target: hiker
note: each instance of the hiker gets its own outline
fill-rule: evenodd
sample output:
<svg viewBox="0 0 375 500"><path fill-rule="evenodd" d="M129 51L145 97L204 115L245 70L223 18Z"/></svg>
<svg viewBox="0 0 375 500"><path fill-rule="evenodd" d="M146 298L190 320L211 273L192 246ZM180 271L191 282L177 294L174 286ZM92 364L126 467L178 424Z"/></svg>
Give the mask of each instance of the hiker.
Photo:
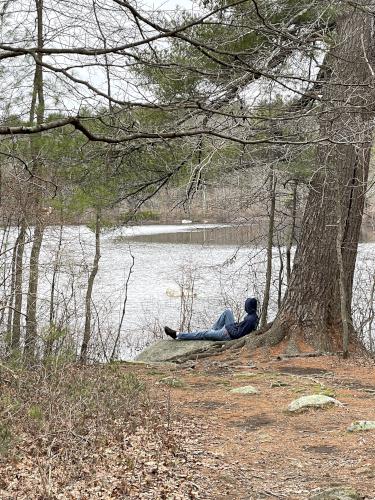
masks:
<svg viewBox="0 0 375 500"><path fill-rule="evenodd" d="M210 329L206 330L191 332L179 332L167 326L164 327L165 333L172 338L176 340L200 340L225 341L240 338L248 334L256 329L258 324L257 305L257 300L254 298L248 298L245 302L245 310L247 314L242 322L235 322L233 313L230 309L226 309Z"/></svg>

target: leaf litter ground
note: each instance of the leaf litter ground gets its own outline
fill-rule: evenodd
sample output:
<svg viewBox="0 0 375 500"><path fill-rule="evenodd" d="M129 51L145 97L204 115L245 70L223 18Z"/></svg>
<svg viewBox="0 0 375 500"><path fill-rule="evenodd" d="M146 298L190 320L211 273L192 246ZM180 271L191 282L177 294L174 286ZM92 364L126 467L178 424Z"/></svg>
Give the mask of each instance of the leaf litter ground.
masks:
<svg viewBox="0 0 375 500"><path fill-rule="evenodd" d="M347 428L355 420L375 420L375 373L373 361L356 357L345 361L335 356L278 360L276 351L259 351L251 355L244 349L180 366L123 364L120 371L135 373L149 386L162 411L158 423L140 425L130 431L125 423L119 422L119 436L109 435L95 447L85 448L72 466L77 474L66 474L67 464L53 458L53 449L48 456L38 456L38 444L19 437L18 453L10 459L3 456L0 466L0 499L109 499L113 498L166 499L285 499L294 500L306 499L315 493L335 485L352 486L366 499L375 499L375 431L348 433ZM292 415L286 411L288 404L299 397L319 393L336 397L344 406L310 410ZM251 384L259 390L259 394L234 394L230 389Z"/></svg>

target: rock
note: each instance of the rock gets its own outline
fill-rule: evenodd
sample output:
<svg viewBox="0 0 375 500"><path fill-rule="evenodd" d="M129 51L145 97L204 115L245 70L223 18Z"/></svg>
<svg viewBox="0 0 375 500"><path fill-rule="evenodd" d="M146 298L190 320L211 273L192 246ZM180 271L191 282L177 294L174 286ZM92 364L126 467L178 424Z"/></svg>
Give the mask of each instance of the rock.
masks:
<svg viewBox="0 0 375 500"><path fill-rule="evenodd" d="M318 395L314 395L306 396L299 398L295 400L289 404L288 409L291 412L295 412L308 407L322 407L334 404L337 405L344 406L339 401L331 397L319 394Z"/></svg>
<svg viewBox="0 0 375 500"><path fill-rule="evenodd" d="M375 430L375 421L355 421L346 429L350 432L365 431L371 430Z"/></svg>
<svg viewBox="0 0 375 500"><path fill-rule="evenodd" d="M310 500L361 500L363 497L358 494L355 490L350 487L335 487L331 488L309 497Z"/></svg>
<svg viewBox="0 0 375 500"><path fill-rule="evenodd" d="M250 385L246 386L245 386L233 389L230 391L231 393L242 394L259 394L259 391L254 387Z"/></svg>
<svg viewBox="0 0 375 500"><path fill-rule="evenodd" d="M185 383L181 379L172 377L166 377L160 380L160 382L161 384L176 388L181 388L185 387Z"/></svg>
<svg viewBox="0 0 375 500"><path fill-rule="evenodd" d="M283 381L277 380L271 383L271 388L284 387L288 387L289 385L289 384Z"/></svg>
<svg viewBox="0 0 375 500"><path fill-rule="evenodd" d="M238 372L233 374L234 377L245 377L243 378L249 377L249 378L258 376L258 373L250 372Z"/></svg>
<svg viewBox="0 0 375 500"><path fill-rule="evenodd" d="M146 362L161 362L177 360L179 358L186 355L193 355L208 349L215 345L222 345L222 342L204 341L178 341L170 339L172 340L161 340L151 345L145 349L136 357L135 361Z"/></svg>
<svg viewBox="0 0 375 500"><path fill-rule="evenodd" d="M182 292L181 289L169 288L167 288L165 293L166 293L167 296L173 298L179 298L182 296Z"/></svg>
<svg viewBox="0 0 375 500"><path fill-rule="evenodd" d="M166 295L171 298L181 298L183 295L183 293L185 297L189 297L189 298L193 297L197 297L197 295L196 293L191 291L192 290L186 290L183 292L181 288L174 288L170 287L166 289Z"/></svg>

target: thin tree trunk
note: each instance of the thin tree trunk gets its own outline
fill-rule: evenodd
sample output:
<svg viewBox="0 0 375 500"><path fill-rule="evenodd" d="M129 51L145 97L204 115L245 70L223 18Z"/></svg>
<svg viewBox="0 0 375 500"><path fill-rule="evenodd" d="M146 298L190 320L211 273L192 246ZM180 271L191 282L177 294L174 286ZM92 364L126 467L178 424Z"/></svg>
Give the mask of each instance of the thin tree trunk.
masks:
<svg viewBox="0 0 375 500"><path fill-rule="evenodd" d="M260 328L263 328L267 324L268 306L269 306L271 282L272 276L272 252L273 246L274 224L275 216L276 194L276 178L273 167L271 167L269 178L269 194L270 202L269 223L268 230L267 253L267 259L266 278L264 294L261 314L260 323Z"/></svg>
<svg viewBox="0 0 375 500"><path fill-rule="evenodd" d="M337 203L338 215L337 225L338 225L336 241L336 247L339 275L340 310L341 314L342 330L343 358L347 358L349 355L349 329L350 321L348 307L348 300L345 279L345 271L343 257L343 250L342 246L344 237L342 220L341 215L341 207L338 199Z"/></svg>
<svg viewBox="0 0 375 500"><path fill-rule="evenodd" d="M374 337L372 329L375 315L374 311L374 307L375 283L375 273L372 277L372 283L369 300L369 308L370 308L368 325L369 339L369 350L372 355L374 352ZM362 340L364 340L363 337Z"/></svg>
<svg viewBox="0 0 375 500"><path fill-rule="evenodd" d="M33 241L30 257L29 286L28 287L25 347L25 354L32 359L35 355L37 332L37 303L39 268L39 258L43 237L44 229L44 225L42 217L39 211L41 207L40 200L40 194L37 190L32 193L31 199L34 201L35 219L36 218ZM37 53L35 70L32 100L30 111L30 122L33 123L36 115L36 121L37 125L43 124L45 109L42 58L42 53ZM44 45L43 34L43 0L35 0L37 16L37 47L42 50ZM41 163L39 157L40 152L36 147L32 137L29 144L33 161L32 173L36 174L40 171Z"/></svg>
<svg viewBox="0 0 375 500"><path fill-rule="evenodd" d="M63 225L60 224L58 245L55 260L53 269L50 296L49 324L49 331L48 336L45 347L44 357L51 356L53 347L55 331L55 296L56 282L60 265L60 254L62 245Z"/></svg>
<svg viewBox="0 0 375 500"><path fill-rule="evenodd" d="M12 254L11 269L11 280L10 289L9 306L7 321L7 330L8 334L11 334L13 321L13 310L15 290L16 272L16 263L18 248L20 241L20 232L16 239L13 250Z"/></svg>
<svg viewBox="0 0 375 500"><path fill-rule="evenodd" d="M279 239L278 241L279 262L280 263L278 281L278 309L280 309L282 301L282 290L284 270L284 262L280 244Z"/></svg>
<svg viewBox="0 0 375 500"><path fill-rule="evenodd" d="M7 306L12 307L13 303L13 295L11 292L8 297L9 287L8 283L9 279L9 269L7 264L6 266L6 261L4 261L4 265L1 266L2 270L2 277L1 281L3 289L3 297L5 302ZM0 245L0 253L3 254L7 253L9 250L9 239L11 228L11 220L9 216L7 218L3 217L3 230ZM13 263L15 258L14 253L14 249L13 247L11 266L10 274L11 282L11 287L12 289L13 271ZM2 307L0 315L0 324L3 324L7 308L8 307ZM10 331L8 328L7 332L9 335ZM1 190L1 183L0 188Z"/></svg>
<svg viewBox="0 0 375 500"><path fill-rule="evenodd" d="M34 230L34 235L30 258L29 287L28 285L26 320L25 352L28 357L32 358L35 356L35 352L37 336L37 295L38 287L39 265L39 259L43 236L44 228L42 224L37 223Z"/></svg>
<svg viewBox="0 0 375 500"><path fill-rule="evenodd" d="M100 213L98 210L96 215L95 234L95 252L92 269L91 270L88 281L88 285L86 293L85 304L85 323L83 340L81 345L80 362L87 362L87 355L88 347L91 337L91 308L92 294L95 278L97 274L99 265L100 256L100 243L101 221Z"/></svg>
<svg viewBox="0 0 375 500"><path fill-rule="evenodd" d="M15 267L14 301L14 307L12 331L11 344L12 350L20 350L21 328L21 321L23 297L23 292L22 288L23 282L23 260L26 232L26 223L23 217L20 224L20 232L19 232L17 249Z"/></svg>
<svg viewBox="0 0 375 500"><path fill-rule="evenodd" d="M3 289L3 296L5 305L10 307L2 307L0 313L0 324L3 325L6 314L7 308L10 312L12 305L13 297L12 293L8 296L9 287L8 283L9 279L9 268L5 259L2 269L2 275L1 282ZM3 254L8 253L9 237L11 226L9 217L5 218L4 216L3 229L0 245L0 253ZM13 273L12 275L13 267L11 265L10 279L11 277L11 284L12 286ZM12 259L12 263L13 265L14 252L13 248ZM8 336L11 330L7 330ZM0 188L1 190L1 183Z"/></svg>
<svg viewBox="0 0 375 500"><path fill-rule="evenodd" d="M287 282L289 285L291 274L291 250L295 237L296 218L297 208L297 190L298 182L296 179L293 184L292 198L291 217L291 223L287 240L286 249L286 262Z"/></svg>
<svg viewBox="0 0 375 500"><path fill-rule="evenodd" d="M113 348L110 358L110 362L114 360L117 353L119 341L120 340L121 330L125 316L126 311L126 307L128 296L128 286L135 262L135 259L129 248L131 258L132 260L126 281L125 286L125 292L122 310L120 321L118 329L117 334Z"/></svg>

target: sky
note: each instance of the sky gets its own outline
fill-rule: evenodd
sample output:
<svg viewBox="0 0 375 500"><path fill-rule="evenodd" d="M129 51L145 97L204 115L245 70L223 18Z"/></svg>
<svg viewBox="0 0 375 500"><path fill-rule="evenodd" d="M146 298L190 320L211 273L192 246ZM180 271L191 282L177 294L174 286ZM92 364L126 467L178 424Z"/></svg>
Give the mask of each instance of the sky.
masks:
<svg viewBox="0 0 375 500"><path fill-rule="evenodd" d="M44 18L46 25L45 34L55 43L51 45L80 46L90 46L89 34L79 27L85 26L86 18L86 10L82 8L82 12L74 12L76 26L67 31L66 28L71 22L69 13L64 8L60 9L58 0L47 0L45 4L45 14ZM0 94L7 93L7 104L0 102L0 113L11 114L27 114L29 109L30 91L33 74L33 67L26 75L25 68L17 65L25 62L22 58L14 61L8 60L9 74L0 85ZM11 15L8 19L9 26L1 31L0 41L5 44L11 42L22 41L28 37L27 32L35 32L35 14L32 7L34 0L14 0ZM59 85L64 78L60 75L49 74L46 78L46 83L50 80L51 93L57 103L48 102L49 111L78 109L82 105L89 105L93 101L107 102L96 98L92 100L88 97L91 93L76 85L73 92L69 92L69 85ZM135 0L135 4L140 10L159 11L167 11L171 13L177 9L200 12L199 0ZM105 71L98 68L76 68L70 72L77 77L88 81L106 92L107 88ZM125 90L128 98L137 100L143 98L136 86L130 89L131 83L130 77L125 78L117 79L113 78L112 90L115 94L117 88L122 96ZM64 61L68 65L75 65L74 57L54 57L53 61ZM97 5L111 5L111 0L102 0ZM116 24L116 18L111 18L109 22ZM110 9L106 8L101 11L109 13ZM119 33L123 27L118 25ZM49 61L49 57L45 57L45 61ZM66 3L72 5L72 0ZM8 85L10 79L13 85ZM49 92L46 86L46 96ZM123 83L130 80L130 84ZM129 89L124 90L127 84ZM76 92L77 87L81 92ZM103 14L105 20L107 15ZM121 40L117 40L120 45Z"/></svg>
<svg viewBox="0 0 375 500"><path fill-rule="evenodd" d="M173 10L177 8L177 7L181 7L183 9L190 9L194 3L190 0L145 0L143 4L149 4L151 9L158 10Z"/></svg>

